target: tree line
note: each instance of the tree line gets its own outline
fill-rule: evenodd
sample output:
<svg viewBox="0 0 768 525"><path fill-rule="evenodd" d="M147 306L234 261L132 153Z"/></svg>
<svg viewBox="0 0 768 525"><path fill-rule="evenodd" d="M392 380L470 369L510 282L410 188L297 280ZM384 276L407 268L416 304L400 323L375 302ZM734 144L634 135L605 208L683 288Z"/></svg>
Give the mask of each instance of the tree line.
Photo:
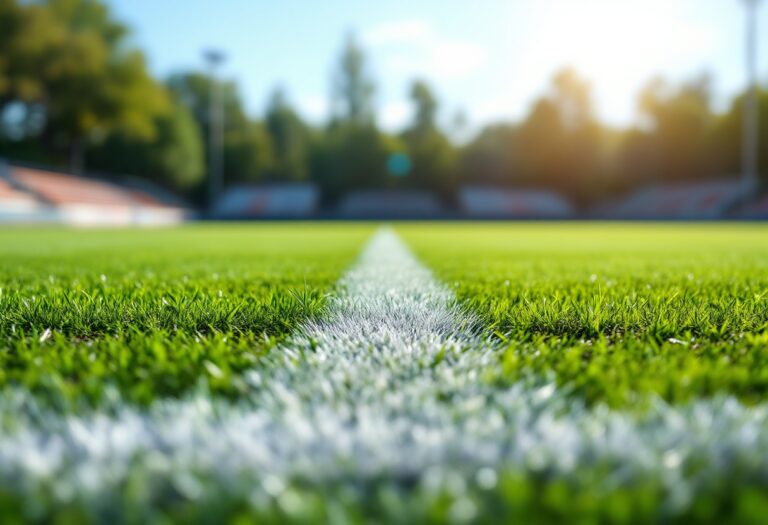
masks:
<svg viewBox="0 0 768 525"><path fill-rule="evenodd" d="M586 204L633 187L654 182L681 182L739 174L743 96L736 97L725 112L714 111L712 81L705 74L678 85L654 78L638 96L638 125L621 130L602 124L596 116L590 83L571 68L556 72L549 86L520 122L503 122L486 126L467 144L457 145L440 126L440 104L430 84L416 78L407 92L413 109L410 123L399 133L386 133L376 125L375 85L364 50L351 35L344 42L334 68L330 119L323 126L310 126L293 107L285 90L276 87L259 119L246 114L237 85L229 80L219 82L224 114L223 160L225 184L248 182L316 182L325 202L332 203L349 190L377 188L430 190L450 201L460 186L468 184L548 188L562 193L577 203ZM100 0L0 0L0 156L57 165L78 172L82 170L149 178L203 205L208 149L210 95L213 79L201 71L184 71L159 80L150 75L143 53L129 44L130 32ZM768 135L768 90L759 90L761 137ZM768 148L761 148L761 166L768 166Z"/></svg>

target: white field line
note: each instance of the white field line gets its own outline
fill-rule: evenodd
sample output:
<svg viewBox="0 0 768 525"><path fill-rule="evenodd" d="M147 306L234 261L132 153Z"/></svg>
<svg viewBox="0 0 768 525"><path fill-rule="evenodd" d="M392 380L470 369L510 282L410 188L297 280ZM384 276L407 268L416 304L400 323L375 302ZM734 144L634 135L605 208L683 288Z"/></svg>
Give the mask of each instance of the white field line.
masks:
<svg viewBox="0 0 768 525"><path fill-rule="evenodd" d="M667 509L683 508L703 482L736 469L768 484L768 413L765 406L748 408L729 397L675 407L659 404L641 418L603 408L587 409L547 383L500 388L483 381L484 373L497 366L498 348L470 330L474 320L455 306L454 295L434 279L391 231L381 230L368 244L356 266L343 277L324 321L306 325L247 376L252 393L240 402L213 401L202 392L181 400L159 401L146 411L123 406L116 413L64 418L40 411L28 395L20 391L7 393L0 403L0 412L21 418L13 430L0 435L0 480L23 480L21 492L47 486L56 498L84 497L93 502L117 495L124 479L167 480L188 497L206 497L207 483L215 483L216 493L248 498L256 505L285 492L294 478L327 485L340 480L416 481L427 487L467 490L476 485L491 489L499 471L544 471L566 478L583 468L599 465L608 469L607 482L618 485L650 477L664 483ZM696 464L695 474L686 474L687 466Z"/></svg>

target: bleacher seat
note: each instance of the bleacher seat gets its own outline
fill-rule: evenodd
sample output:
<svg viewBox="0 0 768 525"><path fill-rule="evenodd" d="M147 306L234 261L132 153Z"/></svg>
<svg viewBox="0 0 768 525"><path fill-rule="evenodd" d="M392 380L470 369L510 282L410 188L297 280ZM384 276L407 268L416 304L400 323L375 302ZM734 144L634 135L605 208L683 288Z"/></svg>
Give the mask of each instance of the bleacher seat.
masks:
<svg viewBox="0 0 768 525"><path fill-rule="evenodd" d="M465 215L471 218L502 218L563 219L572 217L574 213L573 207L565 200L557 194L548 191L529 189L512 189L470 186L461 189L459 195L459 202L461 210Z"/></svg>
<svg viewBox="0 0 768 525"><path fill-rule="evenodd" d="M339 204L337 211L340 217L347 218L369 219L426 218L441 217L446 213L442 205L436 196L431 193L423 191L393 190L363 190L351 192L345 196Z"/></svg>
<svg viewBox="0 0 768 525"><path fill-rule="evenodd" d="M169 205L157 198L150 192L122 186L116 183L27 167L12 166L1 162L0 185L0 222L56 222L85 225L172 224L183 220L187 213L184 208L174 205Z"/></svg>
<svg viewBox="0 0 768 525"><path fill-rule="evenodd" d="M233 219L264 218L294 218L309 217L317 211L319 200L319 192L315 186L310 184L289 184L287 185L240 185L226 189L214 206L213 215L218 218Z"/></svg>
<svg viewBox="0 0 768 525"><path fill-rule="evenodd" d="M11 170L11 176L15 181L47 202L56 206L82 204L115 207L133 207L138 205L153 206L162 205L149 195L129 191L107 182L64 174L34 169L16 167Z"/></svg>
<svg viewBox="0 0 768 525"><path fill-rule="evenodd" d="M732 216L733 218L744 219L768 219L768 193L767 193L747 203L735 210Z"/></svg>
<svg viewBox="0 0 768 525"><path fill-rule="evenodd" d="M723 217L752 191L752 187L739 180L720 180L697 183L662 184L645 187L616 202L599 206L595 211L594 216L602 218L637 219L715 219Z"/></svg>

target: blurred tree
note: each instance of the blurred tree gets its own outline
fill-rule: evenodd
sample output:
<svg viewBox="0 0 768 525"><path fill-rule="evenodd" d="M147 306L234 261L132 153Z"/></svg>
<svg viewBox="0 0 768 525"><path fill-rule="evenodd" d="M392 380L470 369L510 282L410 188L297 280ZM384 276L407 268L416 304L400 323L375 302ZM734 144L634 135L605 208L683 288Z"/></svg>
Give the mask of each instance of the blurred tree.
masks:
<svg viewBox="0 0 768 525"><path fill-rule="evenodd" d="M521 180L534 182L551 186L564 186L564 178L569 177L566 143L567 139L565 130L556 104L548 98L543 98L536 102L532 110L520 127L519 137L520 143L520 165L523 172Z"/></svg>
<svg viewBox="0 0 768 525"><path fill-rule="evenodd" d="M642 124L628 133L620 154L619 168L630 180L640 183L644 182L693 180L717 175L717 151L723 144L713 143L715 117L711 109L711 83L708 76L702 75L676 88L659 78L654 79L645 86L638 99L638 107Z"/></svg>
<svg viewBox="0 0 768 525"><path fill-rule="evenodd" d="M207 154L207 149L210 145L208 139L210 135L210 96L212 88L212 80L207 74L195 72L185 72L171 75L166 84L170 90L179 101L183 105L190 111L198 125L203 136ZM236 87L233 82L222 82L219 87L221 94L225 131L246 127L247 121Z"/></svg>
<svg viewBox="0 0 768 525"><path fill-rule="evenodd" d="M220 87L224 117L223 159L225 183L230 182L256 181L264 179L273 167L274 161L270 137L262 124L250 120L246 115L236 85L231 82L224 82ZM200 127L206 145L205 150L207 159L209 143L211 79L208 75L194 72L174 74L168 81L168 86L182 104L189 109Z"/></svg>
<svg viewBox="0 0 768 525"><path fill-rule="evenodd" d="M196 72L184 72L171 75L166 84L182 104L190 110L202 129L203 135L208 136L210 109L211 80L208 74ZM244 125L247 120L242 105L236 86L232 81L221 82L220 86L225 126L237 128Z"/></svg>
<svg viewBox="0 0 768 525"><path fill-rule="evenodd" d="M548 94L536 102L531 112L520 127L518 148L520 168L523 172L521 181L546 186L566 193L582 204L587 203L595 191L599 180L601 160L600 147L601 129L594 115L589 84L572 70L566 69L559 72L553 77Z"/></svg>
<svg viewBox="0 0 768 525"><path fill-rule="evenodd" d="M33 133L28 123L31 114L37 109L35 102L43 97L43 87L39 73L47 57L41 50L50 48L56 40L60 40L61 35L52 29L55 23L49 10L37 5L24 5L15 0L0 0L0 139L20 141Z"/></svg>
<svg viewBox="0 0 768 525"><path fill-rule="evenodd" d="M743 134L744 130L743 113L745 96L742 94L733 100L727 112L717 119L714 132L708 148L716 156L715 163L717 172L722 175L739 176L743 171L742 160ZM763 145L768 139L768 89L758 89L759 130L758 137ZM768 185L768 148L764 147L759 150L758 171L761 175L760 181L763 186Z"/></svg>
<svg viewBox="0 0 768 525"><path fill-rule="evenodd" d="M177 191L188 193L194 189L202 182L204 174L204 150L202 137L198 126L189 110L176 101L171 112L157 117L155 121L156 134L153 141L142 140L120 132L111 135L103 142L92 147L89 156L89 164L96 169L111 172L149 178Z"/></svg>
<svg viewBox="0 0 768 525"><path fill-rule="evenodd" d="M376 128L373 104L374 83L368 78L365 55L353 36L349 36L343 49L332 83L332 116L329 126L322 132L315 135L311 155L311 177L321 188L325 202L334 202L346 191L358 189L391 187L396 183L387 171L387 162L390 155L404 150L397 138L384 135Z"/></svg>
<svg viewBox="0 0 768 525"><path fill-rule="evenodd" d="M414 106L414 119L408 129L403 133L402 138L410 158L412 167L408 179L409 185L424 189L431 189L439 192L446 197L452 197L456 189L458 170L458 157L456 149L440 130L437 125L438 102L429 86L424 81L414 81L410 91L410 96Z"/></svg>
<svg viewBox="0 0 768 525"><path fill-rule="evenodd" d="M583 79L572 69L567 68L556 73L551 82L550 93L550 98L557 108L562 127L568 130L577 130L586 128L595 121L591 97L591 88L587 81Z"/></svg>
<svg viewBox="0 0 768 525"><path fill-rule="evenodd" d="M412 83L410 93L410 97L414 105L414 119L410 130L416 133L427 134L436 129L436 122L438 107L438 103L430 87L423 80L417 80Z"/></svg>
<svg viewBox="0 0 768 525"><path fill-rule="evenodd" d="M373 97L375 90L374 83L369 79L366 64L365 54L351 33L347 38L332 82L332 108L333 122L337 124L353 124L363 126L371 125L374 121L374 114Z"/></svg>
<svg viewBox="0 0 768 525"><path fill-rule="evenodd" d="M325 132L317 135L312 149L311 164L312 178L321 187L325 202L333 203L347 191L359 189L382 188L391 188L397 184L387 171L387 161L392 154L401 152L405 149L397 138L383 135L372 125L362 125L348 124L329 127Z"/></svg>
<svg viewBox="0 0 768 525"><path fill-rule="evenodd" d="M75 171L81 171L87 141L94 135L104 135L118 131L145 139L153 138L155 131L154 121L157 116L169 110L169 102L163 89L149 76L142 54L126 46L127 29L112 19L109 9L98 0L49 0L38 3L18 3L11 0L1 0L0 15L3 50L0 62L0 115L5 116L8 105L14 105L27 116L37 113L42 115L38 129L43 147L55 154L68 150L70 155L70 166Z"/></svg>
<svg viewBox="0 0 768 525"><path fill-rule="evenodd" d="M269 135L261 123L254 121L246 121L243 125L229 128L225 124L224 144L223 149L225 182L255 182L262 181L273 171L274 161L272 145Z"/></svg>
<svg viewBox="0 0 768 525"><path fill-rule="evenodd" d="M274 151L275 162L271 178L276 180L285 181L304 181L308 176L309 143L310 139L308 130L296 112L289 105L285 94L282 89L276 89L270 99L265 118L265 126L270 136Z"/></svg>
<svg viewBox="0 0 768 525"><path fill-rule="evenodd" d="M498 124L485 127L462 151L462 169L461 174L462 182L466 184L476 184L498 186L508 185L518 181L522 173L519 162L521 155L519 151L519 127L511 124Z"/></svg>

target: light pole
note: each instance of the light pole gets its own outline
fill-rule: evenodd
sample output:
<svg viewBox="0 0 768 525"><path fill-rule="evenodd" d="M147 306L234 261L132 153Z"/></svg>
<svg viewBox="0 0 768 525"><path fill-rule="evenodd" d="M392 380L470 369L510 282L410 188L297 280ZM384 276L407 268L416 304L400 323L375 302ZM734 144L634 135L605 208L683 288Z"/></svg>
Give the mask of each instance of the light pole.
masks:
<svg viewBox="0 0 768 525"><path fill-rule="evenodd" d="M218 68L225 61L225 55L220 51L211 49L203 52L203 56L209 67L210 72L209 115L209 146L208 171L209 193L208 198L209 210L212 210L223 186L223 158L222 154L224 117L221 87L217 77Z"/></svg>
<svg viewBox="0 0 768 525"><path fill-rule="evenodd" d="M758 181L758 131L759 121L757 69L757 17L756 13L759 0L743 0L746 7L746 68L748 85L745 95L743 123L742 162L743 178L745 185L751 188L755 187Z"/></svg>

